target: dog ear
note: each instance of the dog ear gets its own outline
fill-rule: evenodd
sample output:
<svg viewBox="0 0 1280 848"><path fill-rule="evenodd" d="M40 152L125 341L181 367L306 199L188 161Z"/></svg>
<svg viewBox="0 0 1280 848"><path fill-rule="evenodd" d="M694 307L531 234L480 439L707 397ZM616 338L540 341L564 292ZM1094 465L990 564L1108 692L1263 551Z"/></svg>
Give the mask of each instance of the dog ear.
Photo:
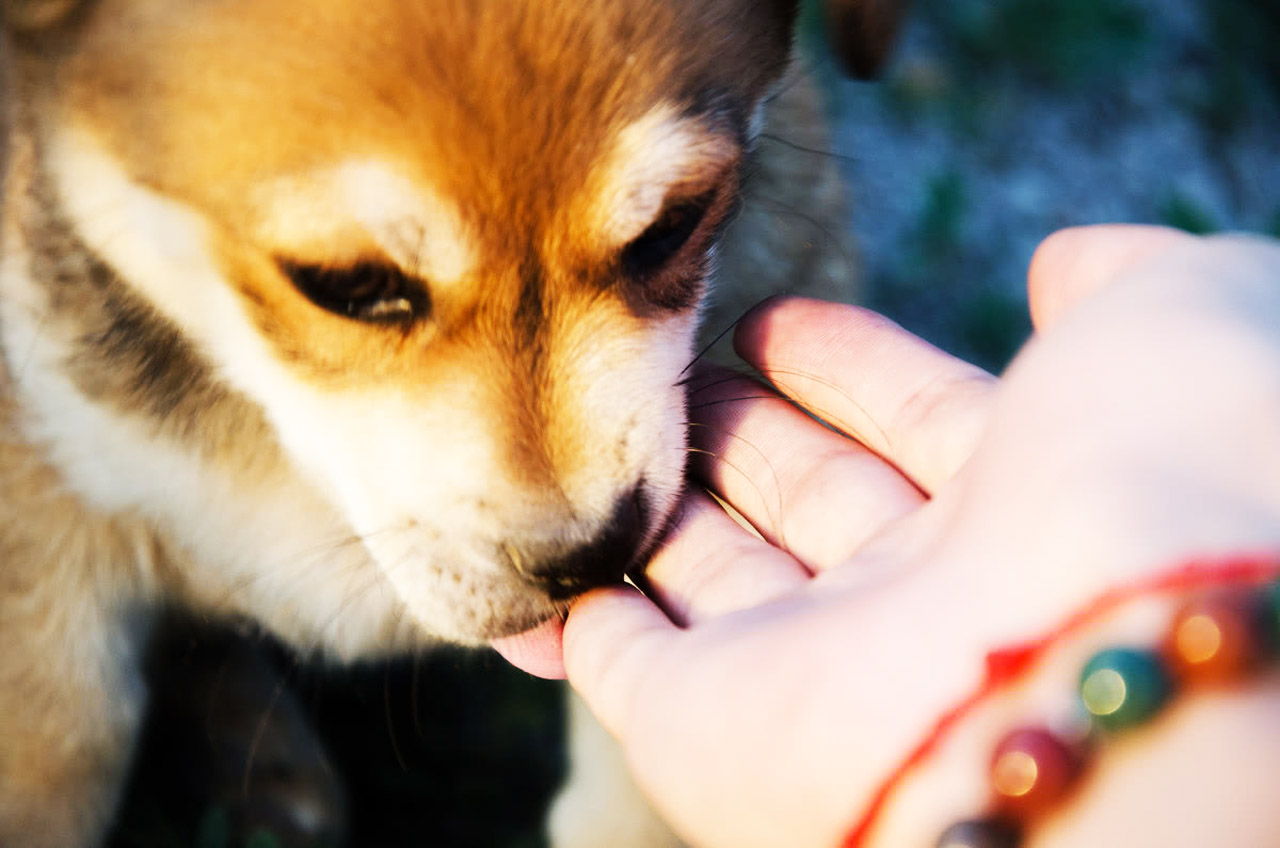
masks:
<svg viewBox="0 0 1280 848"><path fill-rule="evenodd" d="M907 0L824 0L823 4L828 40L845 70L854 76L865 79L874 76L883 65L895 40L905 10L908 4Z"/></svg>
<svg viewBox="0 0 1280 848"><path fill-rule="evenodd" d="M78 4L80 0L0 0L0 11L3 15L4 28L14 32L29 33L44 30L63 21Z"/></svg>

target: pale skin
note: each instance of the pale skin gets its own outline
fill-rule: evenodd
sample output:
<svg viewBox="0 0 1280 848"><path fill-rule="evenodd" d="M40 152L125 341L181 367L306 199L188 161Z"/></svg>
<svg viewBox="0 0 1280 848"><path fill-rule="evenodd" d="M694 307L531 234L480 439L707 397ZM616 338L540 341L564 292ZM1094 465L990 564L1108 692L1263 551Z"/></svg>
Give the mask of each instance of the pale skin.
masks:
<svg viewBox="0 0 1280 848"><path fill-rule="evenodd" d="M1035 337L1000 380L948 356L867 310L795 299L768 302L740 324L735 341L739 353L785 394L841 431L824 428L757 383L704 372L693 398L694 477L739 511L764 539L745 531L701 490L689 495L679 526L648 568L648 597L628 588L597 590L575 603L564 630L564 665L570 681L621 743L644 791L681 834L697 846L836 846L884 778L946 709L974 687L988 650L1035 636L1110 586L1169 568L1187 555L1280 548L1280 244L1243 237L1200 239L1157 228L1099 227L1063 231L1041 245L1028 276ZM1280 685L1265 677L1238 691L1182 698L1173 716L1100 758L1083 793L1032 835L1035 845L1103 844L1138 825L1139 844L1253 846L1280 844L1280 814L1249 791L1227 791L1210 751L1237 765L1225 786L1276 786L1280 779ZM869 845L929 845L946 824L965 813L983 779L985 744L1030 692L1001 692L938 753L902 785ZM1070 672L1049 668L1041 676L1070 698Z"/></svg>

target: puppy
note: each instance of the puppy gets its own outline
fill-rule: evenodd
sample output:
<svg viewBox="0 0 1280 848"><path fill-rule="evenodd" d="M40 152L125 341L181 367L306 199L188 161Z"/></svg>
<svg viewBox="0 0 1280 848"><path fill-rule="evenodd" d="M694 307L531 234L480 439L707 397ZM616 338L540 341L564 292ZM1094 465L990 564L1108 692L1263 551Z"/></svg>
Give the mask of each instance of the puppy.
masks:
<svg viewBox="0 0 1280 848"><path fill-rule="evenodd" d="M145 700L137 669L154 611L166 604L254 620L305 652L345 660L445 641L476 645L525 631L559 615L581 591L617 580L655 544L682 488L685 412L681 376L692 355L700 303L719 237L735 208L761 105L787 66L795 8L791 0L4 0L6 160L0 242L0 634L0 845L63 848L97 845L114 808Z"/></svg>

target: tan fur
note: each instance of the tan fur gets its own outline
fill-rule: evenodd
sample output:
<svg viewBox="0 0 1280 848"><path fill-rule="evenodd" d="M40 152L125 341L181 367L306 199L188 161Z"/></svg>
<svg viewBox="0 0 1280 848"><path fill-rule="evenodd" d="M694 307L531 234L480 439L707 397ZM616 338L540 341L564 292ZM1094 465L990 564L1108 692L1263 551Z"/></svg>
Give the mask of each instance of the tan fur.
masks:
<svg viewBox="0 0 1280 848"><path fill-rule="evenodd" d="M120 633L130 605L145 597L155 559L152 538L139 523L122 516L111 522L87 512L43 460L38 450L13 438L16 412L8 398L7 381L0 371L0 559L0 622L7 646L0 673L0 819L0 842L6 845L61 846L81 844L113 808L139 717L138 683L128 662L135 649L128 639L117 637L101 641L101 634Z"/></svg>
<svg viewBox="0 0 1280 848"><path fill-rule="evenodd" d="M97 845L114 804L144 701L135 663L156 606L167 603L256 621L303 649L349 659L444 640L476 644L554 616L574 592L619 576L627 560L655 542L679 492L684 461L684 367L692 356L696 314L715 239L728 222L751 151L753 114L778 81L789 54L792 0L719 0L709 3L591 0L276 0L5 0L8 127L0 263L0 615L0 844L58 848ZM292 275L300 268L348 274L372 267L411 294L377 302L405 320L367 320L310 295ZM833 277L829 245L769 237L781 218L747 211L727 240L769 243L801 287ZM757 174L820 202L806 208L834 232L843 228L831 168L819 159L807 167L766 166ZM630 249L669 217L697 207L696 227L659 266L636 270ZM800 84L780 102L813 118L814 91ZM727 261L725 280L742 284L764 266Z"/></svg>

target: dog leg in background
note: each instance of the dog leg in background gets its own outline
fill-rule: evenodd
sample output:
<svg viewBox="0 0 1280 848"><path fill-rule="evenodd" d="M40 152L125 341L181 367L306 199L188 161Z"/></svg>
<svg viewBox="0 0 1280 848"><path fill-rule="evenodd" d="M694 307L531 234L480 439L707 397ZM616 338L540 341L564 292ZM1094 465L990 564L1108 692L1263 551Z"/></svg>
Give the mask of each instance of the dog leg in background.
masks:
<svg viewBox="0 0 1280 848"><path fill-rule="evenodd" d="M143 785L148 804L164 809L174 831L189 826L192 833L206 833L210 821L222 821L232 845L251 844L269 834L277 848L310 848L346 845L347 793L340 775L293 687L286 685L293 670L279 667L260 637L218 624L174 614L161 621L150 658L148 679L152 690L148 727L131 782Z"/></svg>
<svg viewBox="0 0 1280 848"><path fill-rule="evenodd" d="M567 698L569 774L550 811L547 828L551 847L556 848L675 848L683 844L655 814L634 783L620 748L576 694L570 691Z"/></svg>

